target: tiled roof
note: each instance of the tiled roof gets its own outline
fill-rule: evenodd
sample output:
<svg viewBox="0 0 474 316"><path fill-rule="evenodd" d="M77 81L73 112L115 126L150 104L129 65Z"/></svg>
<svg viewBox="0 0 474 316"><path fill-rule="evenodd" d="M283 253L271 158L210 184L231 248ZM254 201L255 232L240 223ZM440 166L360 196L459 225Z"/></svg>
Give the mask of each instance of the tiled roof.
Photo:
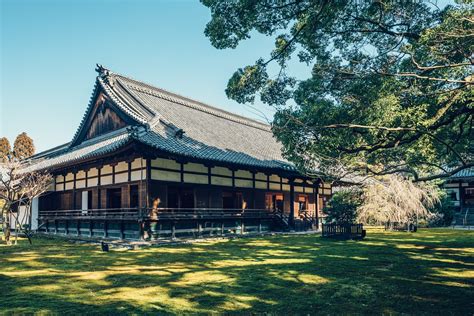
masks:
<svg viewBox="0 0 474 316"><path fill-rule="evenodd" d="M450 179L467 178L474 178L474 168L468 168L463 170L462 170L451 176Z"/></svg>
<svg viewBox="0 0 474 316"><path fill-rule="evenodd" d="M205 104L175 95L121 76L115 75L116 84L126 89L120 93L126 92L137 102L144 105L155 113L155 119L149 122L149 132L139 138L139 140L153 147L176 154L197 158L259 167L283 169L293 169L293 166L283 159L281 155L281 146L273 136L269 125L214 108ZM176 137L176 132L181 129L184 133L181 138Z"/></svg>
<svg viewBox="0 0 474 316"><path fill-rule="evenodd" d="M92 109L97 89L103 90L116 106L140 125L144 127L142 132L129 137L157 149L176 155L219 162L229 163L258 168L289 170L295 171L295 167L281 156L281 146L273 136L269 125L261 122L237 115L147 84L109 71L99 66L99 74L89 106L78 130L70 146L74 146L78 142L78 138ZM44 163L69 162L80 158L82 152L77 147L86 146L85 142L78 146L53 152L58 154L51 158L44 159ZM117 138L115 137L92 145L93 151L100 150L93 146L99 146L101 150L110 150L112 144L117 148ZM182 137L176 136L179 131L183 132Z"/></svg>
<svg viewBox="0 0 474 316"><path fill-rule="evenodd" d="M31 165L25 168L25 171L41 170L42 169L69 164L78 161L96 156L98 156L112 152L127 143L130 139L130 135L128 129L121 129L84 142L79 145L70 148L65 146L45 155L41 154L32 157Z"/></svg>

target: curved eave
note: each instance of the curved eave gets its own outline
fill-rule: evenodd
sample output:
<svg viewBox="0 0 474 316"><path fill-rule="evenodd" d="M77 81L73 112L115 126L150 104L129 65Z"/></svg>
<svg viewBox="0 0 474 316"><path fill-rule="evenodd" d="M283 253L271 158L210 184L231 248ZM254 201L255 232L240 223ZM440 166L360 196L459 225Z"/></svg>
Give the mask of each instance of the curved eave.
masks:
<svg viewBox="0 0 474 316"><path fill-rule="evenodd" d="M74 148L68 152L53 157L41 159L37 161L32 161L30 165L24 169L27 171L51 171L69 166L110 154L123 148L130 144L132 140L128 134L123 134L109 140L106 140L100 143L95 143L88 146L81 146L78 148Z"/></svg>

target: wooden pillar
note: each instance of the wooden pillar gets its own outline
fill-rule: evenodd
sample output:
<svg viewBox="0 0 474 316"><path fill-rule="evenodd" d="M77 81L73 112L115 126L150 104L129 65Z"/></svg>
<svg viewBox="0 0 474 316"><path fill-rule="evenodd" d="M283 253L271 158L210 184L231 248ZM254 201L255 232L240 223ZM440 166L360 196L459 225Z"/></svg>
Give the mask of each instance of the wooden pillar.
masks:
<svg viewBox="0 0 474 316"><path fill-rule="evenodd" d="M77 220L76 226L77 228L76 235L79 236L80 234L80 220Z"/></svg>
<svg viewBox="0 0 474 316"><path fill-rule="evenodd" d="M241 219L240 222L241 229L240 230L240 234L243 235L244 233L245 227L244 227L245 225L243 219Z"/></svg>
<svg viewBox="0 0 474 316"><path fill-rule="evenodd" d="M103 207L101 199L102 198L101 196L102 192L101 187L101 167L98 167L97 170L98 170L97 177L98 175L97 184L97 209L101 209Z"/></svg>
<svg viewBox="0 0 474 316"><path fill-rule="evenodd" d="M89 237L92 237L93 231L93 222L91 219L89 222Z"/></svg>
<svg viewBox="0 0 474 316"><path fill-rule="evenodd" d="M120 237L121 239L125 239L124 229L124 225L123 221L120 221L119 228L120 226Z"/></svg>
<svg viewBox="0 0 474 316"><path fill-rule="evenodd" d="M106 219L104 222L104 237L108 237L108 223Z"/></svg>
<svg viewBox="0 0 474 316"><path fill-rule="evenodd" d="M315 219L317 227L318 230L319 228L319 189L321 182L321 181L319 178L316 183L314 194L315 202Z"/></svg>
<svg viewBox="0 0 474 316"><path fill-rule="evenodd" d="M211 167L209 166L207 167L208 171L207 170L208 175L207 173L208 179L208 185L211 185L212 184ZM209 200L209 204L210 206L210 202Z"/></svg>
<svg viewBox="0 0 474 316"><path fill-rule="evenodd" d="M224 223L222 220L221 227L221 236L225 235L224 234Z"/></svg>
<svg viewBox="0 0 474 316"><path fill-rule="evenodd" d="M112 184L115 184L115 168L117 164L118 163L115 163L111 164L112 168Z"/></svg>
<svg viewBox="0 0 474 316"><path fill-rule="evenodd" d="M65 223L65 234L68 235L69 234L68 223L69 225L69 220L66 220Z"/></svg>
<svg viewBox="0 0 474 316"><path fill-rule="evenodd" d="M146 159L146 189L145 193L146 197L146 208L148 211L151 207L150 202L151 196L150 198L151 178L151 159L147 158L149 159Z"/></svg>
<svg viewBox="0 0 474 316"><path fill-rule="evenodd" d="M252 201L251 208L256 209L256 186L255 173L256 172L252 171L252 188L251 195Z"/></svg>
<svg viewBox="0 0 474 316"><path fill-rule="evenodd" d="M76 177L77 173L75 170L73 173L73 182L72 199L72 209L75 210L77 209L76 200Z"/></svg>
<svg viewBox="0 0 474 316"><path fill-rule="evenodd" d="M202 223L199 219L197 222L198 236L200 239L202 236Z"/></svg>
<svg viewBox="0 0 474 316"><path fill-rule="evenodd" d="M145 238L144 234L145 232L144 227L144 223L143 221L139 221L138 223L139 237L140 240L144 240Z"/></svg>
<svg viewBox="0 0 474 316"><path fill-rule="evenodd" d="M294 183L292 179L290 182L290 212L288 222L290 229L294 229L294 216L295 212L294 205L294 194L295 196L294 187Z"/></svg>
<svg viewBox="0 0 474 316"><path fill-rule="evenodd" d="M171 238L174 239L175 239L176 235L176 224L173 220L172 225L172 229Z"/></svg>

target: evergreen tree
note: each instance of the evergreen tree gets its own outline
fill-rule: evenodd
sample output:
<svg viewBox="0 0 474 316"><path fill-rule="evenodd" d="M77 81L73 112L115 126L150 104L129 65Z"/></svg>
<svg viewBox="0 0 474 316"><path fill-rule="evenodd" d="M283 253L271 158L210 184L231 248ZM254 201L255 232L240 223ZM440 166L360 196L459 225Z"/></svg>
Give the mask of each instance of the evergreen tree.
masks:
<svg viewBox="0 0 474 316"><path fill-rule="evenodd" d="M11 152L11 146L7 138L6 137L2 137L1 139L0 137L0 162L5 162L8 158L8 156Z"/></svg>
<svg viewBox="0 0 474 316"><path fill-rule="evenodd" d="M34 143L33 145L33 140L25 133L27 132L22 132L24 133L19 134L15 140L14 144L14 148L13 152L15 157L18 159L24 159L29 157L34 154L35 150Z"/></svg>
<svg viewBox="0 0 474 316"><path fill-rule="evenodd" d="M472 1L459 0L442 8L428 1L328 1L298 0L294 1L240 0L200 0L210 9L211 19L204 32L217 49L236 48L240 42L258 33L275 38L275 46L267 58L256 55L257 62L240 68L230 78L226 91L228 97L241 103L253 102L256 97L276 110L272 127L275 136L282 142L284 156L309 173L315 169L339 179L349 172L359 174L380 175L402 173L417 180L447 177L457 172L474 166L474 117L473 34L474 26ZM298 75L293 70L299 62L308 69L308 76Z"/></svg>

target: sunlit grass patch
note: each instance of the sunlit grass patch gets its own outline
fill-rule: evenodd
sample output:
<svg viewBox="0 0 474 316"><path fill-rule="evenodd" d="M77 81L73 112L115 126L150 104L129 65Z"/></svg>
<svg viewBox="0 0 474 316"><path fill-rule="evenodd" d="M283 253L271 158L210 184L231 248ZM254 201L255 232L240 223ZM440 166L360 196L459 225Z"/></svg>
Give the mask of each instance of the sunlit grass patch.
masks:
<svg viewBox="0 0 474 316"><path fill-rule="evenodd" d="M433 268L433 271L434 269L436 275L444 277L456 278L465 279L474 279L474 270L471 269L469 270L457 268Z"/></svg>
<svg viewBox="0 0 474 316"><path fill-rule="evenodd" d="M23 240L18 246L0 247L0 283L2 287L2 299L0 303L0 313L113 314L152 314L157 313L188 314L265 313L283 315L323 313L328 314L467 314L474 309L470 298L474 296L473 252L474 232L446 230L421 230L416 233L386 232L381 229L369 229L367 238L362 241L328 241L316 235L274 236L244 239L207 241L198 243L144 248L139 250L102 252L98 245L66 243L60 240L36 239L31 247Z"/></svg>
<svg viewBox="0 0 474 316"><path fill-rule="evenodd" d="M170 283L169 284L177 286L191 286L203 284L208 283L216 284L217 283L230 283L235 282L236 278L227 275L218 271L212 270L208 270L204 271L201 271L186 273L178 280Z"/></svg>

